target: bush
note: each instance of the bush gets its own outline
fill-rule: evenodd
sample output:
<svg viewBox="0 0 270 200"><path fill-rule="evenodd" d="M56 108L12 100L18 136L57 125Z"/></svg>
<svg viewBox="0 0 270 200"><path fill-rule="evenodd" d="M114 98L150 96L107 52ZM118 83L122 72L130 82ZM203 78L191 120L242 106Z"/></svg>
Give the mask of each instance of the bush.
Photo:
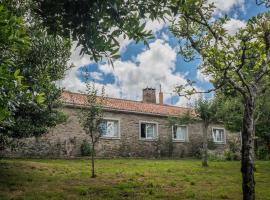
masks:
<svg viewBox="0 0 270 200"><path fill-rule="evenodd" d="M220 153L216 151L208 150L208 159L211 161L222 161L226 160L226 158L224 154L222 153Z"/></svg>
<svg viewBox="0 0 270 200"><path fill-rule="evenodd" d="M266 146L264 145L262 146L260 146L257 151L257 155L258 159L263 160L269 159L270 157L269 153L268 155L268 150Z"/></svg>
<svg viewBox="0 0 270 200"><path fill-rule="evenodd" d="M239 152L237 152L227 151L226 153L225 151L225 155L224 153L226 160L231 161L236 160L240 160L240 156L241 157Z"/></svg>
<svg viewBox="0 0 270 200"><path fill-rule="evenodd" d="M81 155L84 156L90 156L91 154L91 147L89 143L85 140L84 139L81 145Z"/></svg>

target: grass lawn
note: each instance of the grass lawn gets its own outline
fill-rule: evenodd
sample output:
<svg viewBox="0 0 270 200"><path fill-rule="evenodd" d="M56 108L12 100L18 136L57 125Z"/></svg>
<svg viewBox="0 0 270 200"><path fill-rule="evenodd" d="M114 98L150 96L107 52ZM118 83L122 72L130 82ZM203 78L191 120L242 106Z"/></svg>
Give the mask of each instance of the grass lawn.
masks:
<svg viewBox="0 0 270 200"><path fill-rule="evenodd" d="M210 162L210 167L206 169L202 168L199 160L137 160L119 159L97 160L96 164L98 176L94 179L90 178L90 160L53 160L5 159L0 161L0 199L31 199L35 200L42 199L91 199L95 200L104 199L136 199L140 200L147 199L192 199L205 200L230 199L241 200L241 185L240 162ZM270 161L257 161L256 165L257 169L256 176L256 191L257 199L265 200L270 199Z"/></svg>

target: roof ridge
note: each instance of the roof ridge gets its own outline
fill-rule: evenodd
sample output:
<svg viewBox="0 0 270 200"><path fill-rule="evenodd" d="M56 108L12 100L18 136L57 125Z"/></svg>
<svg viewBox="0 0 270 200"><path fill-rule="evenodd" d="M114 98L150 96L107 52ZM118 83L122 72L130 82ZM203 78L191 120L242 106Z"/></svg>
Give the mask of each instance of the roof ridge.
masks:
<svg viewBox="0 0 270 200"><path fill-rule="evenodd" d="M192 109L192 108L180 106L176 106L165 104L162 105L157 103L152 103L140 101L132 100L128 99L124 99L111 97L104 97L109 99L118 100L132 102L141 103L153 105L168 107L177 108L188 109ZM65 90L62 92L67 93L78 95L82 95L86 96L88 95L84 93L74 92L73 92Z"/></svg>

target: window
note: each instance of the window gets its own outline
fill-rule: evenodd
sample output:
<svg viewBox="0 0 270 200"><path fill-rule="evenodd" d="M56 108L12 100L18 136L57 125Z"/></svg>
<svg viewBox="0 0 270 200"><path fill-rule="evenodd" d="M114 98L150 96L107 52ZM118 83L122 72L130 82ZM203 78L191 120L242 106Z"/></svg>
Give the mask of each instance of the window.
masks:
<svg viewBox="0 0 270 200"><path fill-rule="evenodd" d="M101 136L107 138L105 137L112 138L118 138L120 137L119 130L119 120L117 120L105 119L101 125L102 131L102 132Z"/></svg>
<svg viewBox="0 0 270 200"><path fill-rule="evenodd" d="M173 129L173 140L178 141L188 141L188 135L187 126L176 126L178 125L172 127Z"/></svg>
<svg viewBox="0 0 270 200"><path fill-rule="evenodd" d="M213 141L216 143L225 143L225 130L222 128L213 128L212 131L213 137Z"/></svg>
<svg viewBox="0 0 270 200"><path fill-rule="evenodd" d="M140 125L140 138L143 139L157 139L157 123L147 122L141 122Z"/></svg>

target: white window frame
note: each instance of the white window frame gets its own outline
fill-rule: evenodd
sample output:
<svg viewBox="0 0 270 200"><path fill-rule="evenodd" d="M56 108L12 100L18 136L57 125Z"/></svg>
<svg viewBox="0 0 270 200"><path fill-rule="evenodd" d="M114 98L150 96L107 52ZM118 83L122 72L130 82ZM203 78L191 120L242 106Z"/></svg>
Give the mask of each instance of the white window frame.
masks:
<svg viewBox="0 0 270 200"><path fill-rule="evenodd" d="M188 142L189 140L189 134L188 125L182 124L184 125L178 125L176 124L172 126L172 141L175 142ZM186 132L187 130L186 134L186 138L184 140L180 139L175 139L174 136L174 127L186 127Z"/></svg>
<svg viewBox="0 0 270 200"><path fill-rule="evenodd" d="M158 140L159 136L158 125L158 123L153 121L139 121L139 140L148 141L154 141ZM156 138L146 138L148 137L142 138L141 135L141 124L155 124L156 126ZM147 134L146 135L147 137Z"/></svg>
<svg viewBox="0 0 270 200"><path fill-rule="evenodd" d="M226 132L225 128L221 127L212 127L212 138L214 143L217 144L226 144ZM220 142L219 141L215 141L214 136L214 129L219 129L223 130L224 134L224 141Z"/></svg>
<svg viewBox="0 0 270 200"><path fill-rule="evenodd" d="M118 136L116 137L112 136L114 137L108 136L106 136L102 135L101 138L104 139L120 139L121 138L120 123L120 119L118 118L109 118L105 117L107 118L103 118L103 120L112 121L117 121L118 123Z"/></svg>

